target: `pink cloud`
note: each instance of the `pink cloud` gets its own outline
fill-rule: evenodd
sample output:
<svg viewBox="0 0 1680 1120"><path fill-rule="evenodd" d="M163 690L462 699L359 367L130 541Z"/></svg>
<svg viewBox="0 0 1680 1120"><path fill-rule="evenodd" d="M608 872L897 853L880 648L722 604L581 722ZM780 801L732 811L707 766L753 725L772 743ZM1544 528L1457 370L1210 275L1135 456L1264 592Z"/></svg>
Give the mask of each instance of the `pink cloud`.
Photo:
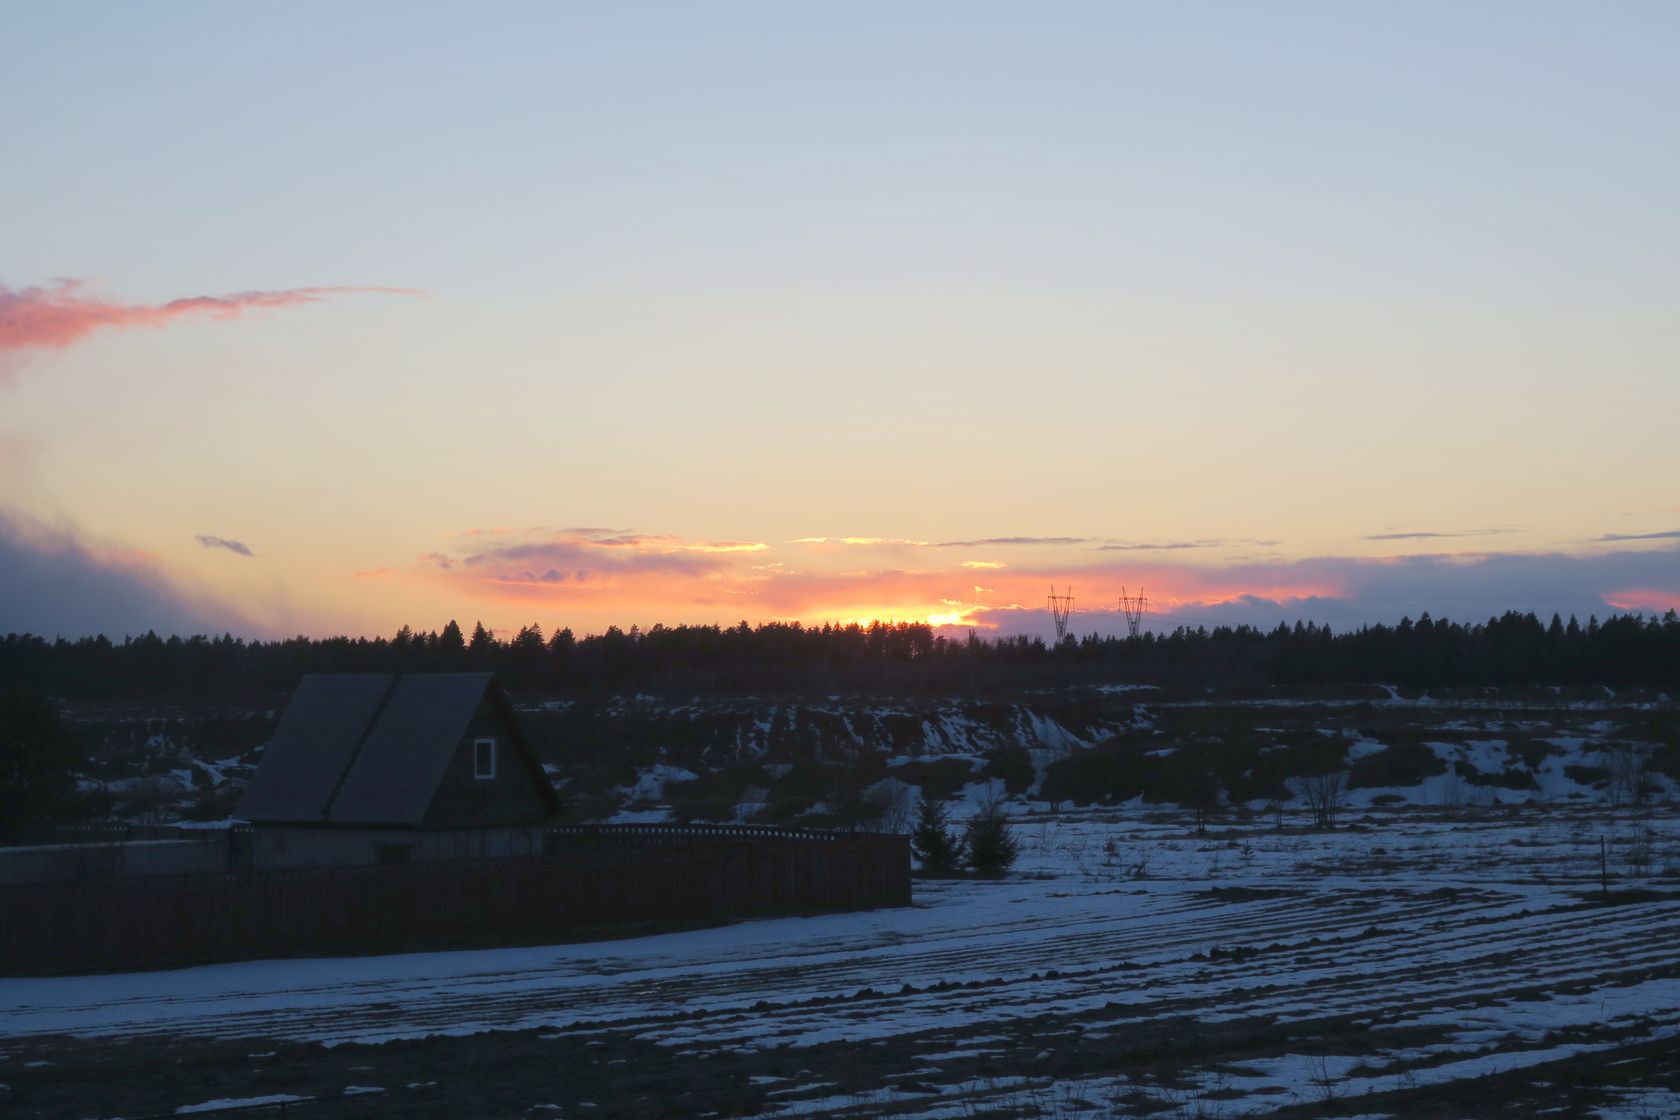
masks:
<svg viewBox="0 0 1680 1120"><path fill-rule="evenodd" d="M85 294L83 280L63 279L48 285L13 289L0 285L0 353L31 348L63 348L73 345L98 329L144 326L160 326L178 318L200 316L218 319L237 318L250 311L322 302L333 295L356 293L419 294L408 288L331 286L186 297L159 304L129 304Z"/></svg>
<svg viewBox="0 0 1680 1120"><path fill-rule="evenodd" d="M1611 592L1604 596L1604 601L1615 609L1632 612L1646 612L1659 615L1671 611L1680 611L1680 591L1668 589L1635 588Z"/></svg>
<svg viewBox="0 0 1680 1120"><path fill-rule="evenodd" d="M693 583L746 577L746 559L769 548L762 542L731 540L702 540L608 529L526 530L474 529L449 534L461 543L448 552L431 552L419 556L419 568L428 575L492 597L537 598L614 593L646 602L674 594L678 601L694 602Z"/></svg>

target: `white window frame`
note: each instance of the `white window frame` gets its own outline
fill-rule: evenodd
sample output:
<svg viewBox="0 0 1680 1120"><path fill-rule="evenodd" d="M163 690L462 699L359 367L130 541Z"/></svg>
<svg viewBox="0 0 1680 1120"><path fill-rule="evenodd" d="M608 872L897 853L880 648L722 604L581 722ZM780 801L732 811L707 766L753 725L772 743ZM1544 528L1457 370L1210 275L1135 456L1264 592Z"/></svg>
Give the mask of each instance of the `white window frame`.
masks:
<svg viewBox="0 0 1680 1120"><path fill-rule="evenodd" d="M473 740L473 767L475 780L495 780L497 772L497 740L493 737L478 737ZM489 769L488 773L483 772L479 765L479 750L481 746L489 746Z"/></svg>

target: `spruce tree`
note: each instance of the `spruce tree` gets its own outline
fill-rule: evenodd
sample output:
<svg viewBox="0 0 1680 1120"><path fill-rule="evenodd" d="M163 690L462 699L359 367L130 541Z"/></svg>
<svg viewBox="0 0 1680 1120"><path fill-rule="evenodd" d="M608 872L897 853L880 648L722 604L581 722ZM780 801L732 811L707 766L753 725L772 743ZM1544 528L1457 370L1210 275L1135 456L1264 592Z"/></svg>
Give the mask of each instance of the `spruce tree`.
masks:
<svg viewBox="0 0 1680 1120"><path fill-rule="evenodd" d="M924 873L936 875L947 875L956 871L962 864L961 846L950 830L945 803L936 797L930 797L924 791L919 801L917 822L911 838L912 850L921 862Z"/></svg>
<svg viewBox="0 0 1680 1120"><path fill-rule="evenodd" d="M437 646L440 653L452 664L466 648L461 628L456 620L451 619L439 636Z"/></svg>
<svg viewBox="0 0 1680 1120"><path fill-rule="evenodd" d="M964 844L968 853L969 863L978 874L989 876L1000 876L1012 866L1018 856L1018 843L1011 834L1005 817L999 805L993 803L984 806L968 821L964 835Z"/></svg>

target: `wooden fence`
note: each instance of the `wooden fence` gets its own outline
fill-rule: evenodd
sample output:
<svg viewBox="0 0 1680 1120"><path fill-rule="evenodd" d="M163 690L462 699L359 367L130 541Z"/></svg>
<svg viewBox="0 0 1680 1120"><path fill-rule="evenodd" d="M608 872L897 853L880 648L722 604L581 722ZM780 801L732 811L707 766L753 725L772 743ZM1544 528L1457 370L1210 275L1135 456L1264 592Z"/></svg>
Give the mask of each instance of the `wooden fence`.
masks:
<svg viewBox="0 0 1680 1120"><path fill-rule="evenodd" d="M633 829L558 829L548 857L147 878L0 888L0 976L179 966L203 962L297 956L323 956L527 944L724 922L747 917L854 910L910 904L910 861L906 837L765 830L765 836L723 829L637 831Z"/></svg>
<svg viewBox="0 0 1680 1120"><path fill-rule="evenodd" d="M71 824L40 818L26 818L0 824L0 847L75 844L104 844L148 840L177 839L203 836L207 830L173 825L142 825L123 822L88 822Z"/></svg>
<svg viewBox="0 0 1680 1120"><path fill-rule="evenodd" d="M613 848L689 847L722 843L777 841L795 843L844 843L859 839L868 839L871 834L846 833L776 826L648 823L613 825L551 825L544 829L548 849L563 848L570 850Z"/></svg>

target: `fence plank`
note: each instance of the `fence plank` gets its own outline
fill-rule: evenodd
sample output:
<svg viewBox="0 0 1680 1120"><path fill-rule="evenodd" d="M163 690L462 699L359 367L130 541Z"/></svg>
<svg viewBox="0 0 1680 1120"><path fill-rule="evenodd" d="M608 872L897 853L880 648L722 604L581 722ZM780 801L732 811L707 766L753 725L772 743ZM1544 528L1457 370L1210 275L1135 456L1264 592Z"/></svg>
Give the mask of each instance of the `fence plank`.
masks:
<svg viewBox="0 0 1680 1120"><path fill-rule="evenodd" d="M910 859L905 837L818 833L789 829L731 829L684 826L579 826L551 830L547 856L397 865L126 879L0 888L0 976L158 967L266 957L340 955L532 943L636 929L672 928L751 917L907 905L910 901Z"/></svg>

